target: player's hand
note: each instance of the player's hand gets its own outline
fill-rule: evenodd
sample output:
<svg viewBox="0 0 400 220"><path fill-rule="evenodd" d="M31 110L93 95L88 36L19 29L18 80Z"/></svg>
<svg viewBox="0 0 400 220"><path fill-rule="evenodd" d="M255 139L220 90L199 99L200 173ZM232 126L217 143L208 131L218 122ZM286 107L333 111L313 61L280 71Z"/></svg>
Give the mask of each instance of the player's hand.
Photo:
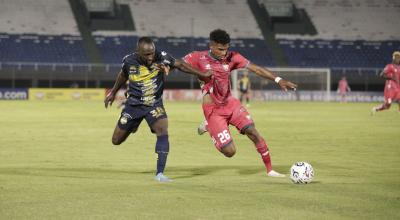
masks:
<svg viewBox="0 0 400 220"><path fill-rule="evenodd" d="M168 76L170 71L170 67L163 64L158 64L156 65L156 69L157 69L165 73L165 75L166 75Z"/></svg>
<svg viewBox="0 0 400 220"><path fill-rule="evenodd" d="M288 89L292 89L292 90L296 91L297 85L298 84L295 84L289 81L282 79L278 82L280 83L278 83L282 90L287 91Z"/></svg>
<svg viewBox="0 0 400 220"><path fill-rule="evenodd" d="M109 105L111 107L116 95L115 93L111 92L109 93L108 93L104 101L105 107L106 109Z"/></svg>

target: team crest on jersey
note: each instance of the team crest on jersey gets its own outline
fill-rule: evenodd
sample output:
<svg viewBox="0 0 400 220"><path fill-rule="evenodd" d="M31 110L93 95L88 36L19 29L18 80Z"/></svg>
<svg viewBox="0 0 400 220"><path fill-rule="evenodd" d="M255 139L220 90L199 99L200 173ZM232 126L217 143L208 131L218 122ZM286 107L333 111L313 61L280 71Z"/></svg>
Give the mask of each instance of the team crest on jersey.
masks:
<svg viewBox="0 0 400 220"><path fill-rule="evenodd" d="M229 64L224 64L222 65L224 70L227 71L229 70Z"/></svg>
<svg viewBox="0 0 400 220"><path fill-rule="evenodd" d="M128 122L128 119L132 119L132 116L127 113L123 113L120 119L120 123L124 125L125 124Z"/></svg>

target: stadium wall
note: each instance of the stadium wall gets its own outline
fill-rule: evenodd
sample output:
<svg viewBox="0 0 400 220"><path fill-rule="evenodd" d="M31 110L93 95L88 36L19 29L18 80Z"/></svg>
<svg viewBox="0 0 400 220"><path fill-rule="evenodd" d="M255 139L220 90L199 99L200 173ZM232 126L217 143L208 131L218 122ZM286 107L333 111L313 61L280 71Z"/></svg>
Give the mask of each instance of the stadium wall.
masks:
<svg viewBox="0 0 400 220"><path fill-rule="evenodd" d="M15 89L11 88L0 88L0 100L18 100L41 101L103 101L106 95L109 93L110 89L90 89L68 88L53 89L45 88L19 88ZM286 92L275 90L256 90L251 92L251 101L258 101L327 101L326 93L322 91L308 91ZM163 99L167 101L196 101L200 102L202 99L202 92L198 89L168 89L164 91ZM351 102L383 102L383 92L349 92L346 97L346 101ZM334 102L338 102L342 101L340 94L335 93L331 93L330 97L330 101ZM117 102L121 102L125 99L124 94L126 90L122 89L117 94L115 101Z"/></svg>

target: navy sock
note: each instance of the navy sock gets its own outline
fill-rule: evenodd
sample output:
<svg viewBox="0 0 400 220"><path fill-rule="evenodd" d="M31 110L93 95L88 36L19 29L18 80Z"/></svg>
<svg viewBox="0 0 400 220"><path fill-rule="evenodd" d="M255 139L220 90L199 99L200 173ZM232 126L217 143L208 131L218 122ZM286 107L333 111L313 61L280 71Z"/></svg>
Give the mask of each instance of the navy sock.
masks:
<svg viewBox="0 0 400 220"><path fill-rule="evenodd" d="M157 170L156 174L161 173L163 173L166 165L167 158L169 151L169 146L168 135L164 135L160 136L157 136L157 139L156 146L155 150L158 155L157 164Z"/></svg>

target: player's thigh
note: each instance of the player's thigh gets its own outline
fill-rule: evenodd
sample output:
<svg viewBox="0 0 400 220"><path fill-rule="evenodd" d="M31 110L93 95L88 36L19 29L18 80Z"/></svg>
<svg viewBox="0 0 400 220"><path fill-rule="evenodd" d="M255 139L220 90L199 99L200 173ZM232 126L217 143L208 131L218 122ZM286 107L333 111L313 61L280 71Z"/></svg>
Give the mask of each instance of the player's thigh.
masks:
<svg viewBox="0 0 400 220"><path fill-rule="evenodd" d="M168 133L168 121L166 112L163 106L162 105L153 107L152 108L146 115L145 118L150 128L152 133L154 133L158 136L163 135L167 135Z"/></svg>
<svg viewBox="0 0 400 220"><path fill-rule="evenodd" d="M219 151L222 151L222 149L230 145L233 141L231 134L229 130L227 119L222 116L216 115L214 115L214 114L207 118L207 123L208 123L207 127L209 134L210 135L215 146Z"/></svg>
<svg viewBox="0 0 400 220"><path fill-rule="evenodd" d="M114 130L112 140L114 144L119 144L123 142L129 135L129 134L134 133L136 132L140 124L143 119L143 116L141 116L140 111L141 109L138 107L134 107L127 105L122 111L120 117Z"/></svg>
<svg viewBox="0 0 400 220"><path fill-rule="evenodd" d="M241 134L244 134L244 130L251 126L254 126L254 122L251 117L249 113L246 108L243 107L240 102L239 102L235 100L231 101L233 102L230 106L232 113L232 115L228 123L234 126L239 130Z"/></svg>
<svg viewBox="0 0 400 220"><path fill-rule="evenodd" d="M168 118L166 117L164 117L157 120L151 125L151 130L153 134L154 132L157 136L166 135L168 134Z"/></svg>
<svg viewBox="0 0 400 220"><path fill-rule="evenodd" d="M112 142L114 145L118 145L125 141L126 139L130 134L131 133L126 130L121 129L117 124L116 126L113 133L112 138Z"/></svg>

